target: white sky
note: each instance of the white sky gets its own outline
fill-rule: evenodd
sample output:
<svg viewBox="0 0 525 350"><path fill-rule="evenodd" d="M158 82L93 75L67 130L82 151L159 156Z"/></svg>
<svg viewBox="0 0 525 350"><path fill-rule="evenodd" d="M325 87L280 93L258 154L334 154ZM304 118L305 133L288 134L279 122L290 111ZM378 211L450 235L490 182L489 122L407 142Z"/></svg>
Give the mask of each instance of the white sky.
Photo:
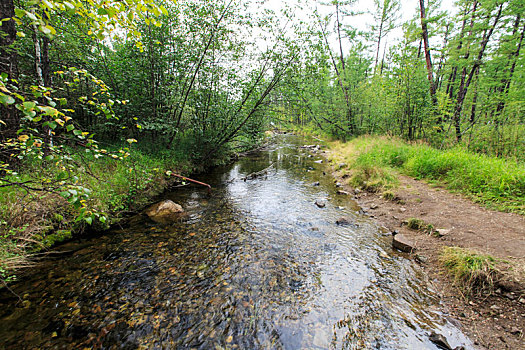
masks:
<svg viewBox="0 0 525 350"><path fill-rule="evenodd" d="M346 24L350 24L359 30L364 31L369 30L373 20L370 13L374 8L373 0L358 0L351 9L356 12L365 12L365 14L346 19ZM329 6L322 6L319 0L261 0L266 3L266 7L273 9L277 13L287 4L292 4L301 3L304 8L312 8L317 7L321 11L330 12ZM419 0L401 0L401 7L399 25L410 19L419 13ZM381 54L386 40L388 46L397 42L402 36L402 30L400 26L395 29L382 41L381 48ZM455 13L456 9L454 5L455 0L441 0L441 9L451 13ZM439 42L430 42L431 47L442 44ZM350 44L347 41L344 49L348 49ZM321 0L326 3L331 0ZM437 38L431 38L431 40L437 41ZM309 16L305 11L304 16ZM335 47L336 42L332 43Z"/></svg>

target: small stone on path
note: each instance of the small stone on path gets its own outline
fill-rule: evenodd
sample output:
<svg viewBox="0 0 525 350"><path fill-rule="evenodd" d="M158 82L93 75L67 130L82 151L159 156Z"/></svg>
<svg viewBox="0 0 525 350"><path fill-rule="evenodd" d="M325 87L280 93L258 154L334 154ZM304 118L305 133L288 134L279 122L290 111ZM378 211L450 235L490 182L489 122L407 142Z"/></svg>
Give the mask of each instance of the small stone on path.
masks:
<svg viewBox="0 0 525 350"><path fill-rule="evenodd" d="M392 244L393 248L395 248L401 251L409 253L415 250L413 242L406 236L402 234L397 234L393 236Z"/></svg>

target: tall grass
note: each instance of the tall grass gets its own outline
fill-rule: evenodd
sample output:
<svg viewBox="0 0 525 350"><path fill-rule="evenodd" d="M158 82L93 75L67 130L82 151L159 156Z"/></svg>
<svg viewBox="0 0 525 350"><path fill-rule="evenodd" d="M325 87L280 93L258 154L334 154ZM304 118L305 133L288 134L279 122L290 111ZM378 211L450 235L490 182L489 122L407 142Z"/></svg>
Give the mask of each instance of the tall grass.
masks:
<svg viewBox="0 0 525 350"><path fill-rule="evenodd" d="M395 184L389 182L393 170L421 179L427 179L441 183L450 189L463 193L475 200L495 209L525 214L525 165L515 161L473 153L461 147L457 147L446 150L439 150L423 144L409 144L395 138L365 136L353 140L347 143L331 143L335 154L340 153L340 156L335 155L336 160L344 160L349 164L350 172L354 172L353 178L360 177L355 173L374 173L369 169L375 169L375 173L382 172L388 175L381 180L386 183L386 188Z"/></svg>

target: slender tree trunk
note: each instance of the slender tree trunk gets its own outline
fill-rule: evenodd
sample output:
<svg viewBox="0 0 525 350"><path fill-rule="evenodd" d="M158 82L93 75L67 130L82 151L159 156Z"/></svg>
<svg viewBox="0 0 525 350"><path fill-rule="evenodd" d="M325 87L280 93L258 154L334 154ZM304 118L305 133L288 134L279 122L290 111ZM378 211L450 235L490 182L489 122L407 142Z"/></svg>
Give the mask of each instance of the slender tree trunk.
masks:
<svg viewBox="0 0 525 350"><path fill-rule="evenodd" d="M336 3L336 20L338 39L340 55L340 60L343 73L345 69L345 64L343 51L342 44L342 40L340 28L339 7L339 2L336 0L335 5Z"/></svg>
<svg viewBox="0 0 525 350"><path fill-rule="evenodd" d="M41 55L42 81L43 79L44 86L48 87L52 87L52 81L51 79L50 68L49 49L50 41L47 36L43 36L42 40ZM49 18L45 10L42 15L45 20Z"/></svg>
<svg viewBox="0 0 525 350"><path fill-rule="evenodd" d="M466 72L466 68L463 70L464 72L458 93L456 104L453 117L454 125L456 134L456 138L457 142L460 142L462 137L460 119L464 101L473 78L476 71L481 65L481 61L483 57L488 43L501 17L503 6L503 4L500 4L496 17L493 24L488 31L483 40L479 51L475 61L467 77Z"/></svg>
<svg viewBox="0 0 525 350"><path fill-rule="evenodd" d="M380 48L380 43L382 38L383 22L383 17L381 20L378 37L377 40L377 45L375 61L374 70L375 71L377 67L378 63L379 54Z"/></svg>
<svg viewBox="0 0 525 350"><path fill-rule="evenodd" d="M512 60L511 66L509 70L508 76L503 79L498 89L498 93L502 94L496 108L494 120L497 120L497 116L504 110L506 98L508 94L518 59L525 34L525 25L524 25L515 51L511 53L509 59ZM514 28L514 37L517 31L521 20L521 16L522 15L518 14L516 20Z"/></svg>
<svg viewBox="0 0 525 350"><path fill-rule="evenodd" d="M422 32L422 37L424 48L427 73L427 77L429 82L429 86L432 104L434 109L434 113L436 112L437 104L436 89L433 77L433 72L431 55L428 36L428 31L426 17L424 0L419 0L420 8L420 16ZM441 129L442 118L438 117L437 123L440 129Z"/></svg>
<svg viewBox="0 0 525 350"><path fill-rule="evenodd" d="M447 86L446 92L451 100L453 99L454 95L454 86L457 75L457 66L454 66L450 75L449 78ZM456 48L456 49L459 53L460 49L461 51L463 39L465 31L466 24L468 11L468 8L466 7L463 14L463 19L461 28L459 36L459 42ZM476 1L474 4L474 12L477 3Z"/></svg>
<svg viewBox="0 0 525 350"><path fill-rule="evenodd" d="M38 30L35 24L32 27L33 31L32 34L34 49L34 54L35 58L34 62L35 70L35 77L39 86L45 86L43 78L42 69L42 54L41 49L40 40L38 37Z"/></svg>

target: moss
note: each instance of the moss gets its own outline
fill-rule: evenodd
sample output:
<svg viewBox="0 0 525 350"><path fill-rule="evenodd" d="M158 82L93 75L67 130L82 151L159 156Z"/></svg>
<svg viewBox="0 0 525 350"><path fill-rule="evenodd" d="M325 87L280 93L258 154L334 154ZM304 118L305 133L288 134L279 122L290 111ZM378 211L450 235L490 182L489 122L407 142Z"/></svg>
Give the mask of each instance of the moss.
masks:
<svg viewBox="0 0 525 350"><path fill-rule="evenodd" d="M45 236L42 240L42 244L46 247L51 247L58 243L59 243L72 238L72 231L70 230L59 230L54 233Z"/></svg>

